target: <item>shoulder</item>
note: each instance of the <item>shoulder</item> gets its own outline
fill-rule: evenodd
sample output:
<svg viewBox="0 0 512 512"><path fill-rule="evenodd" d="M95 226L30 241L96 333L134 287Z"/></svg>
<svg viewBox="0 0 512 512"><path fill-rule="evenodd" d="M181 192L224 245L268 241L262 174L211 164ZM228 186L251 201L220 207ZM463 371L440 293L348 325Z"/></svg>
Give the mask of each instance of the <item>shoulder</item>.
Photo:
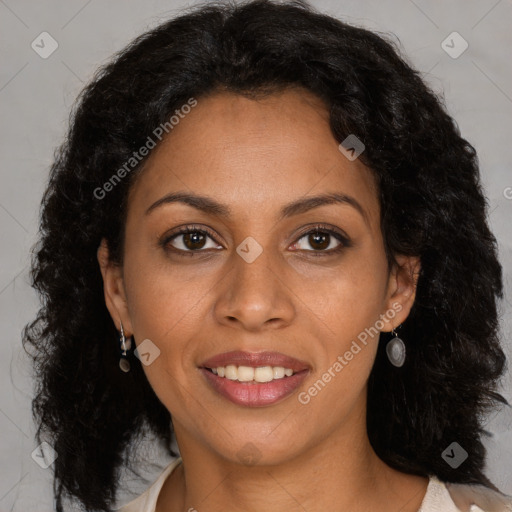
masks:
<svg viewBox="0 0 512 512"><path fill-rule="evenodd" d="M501 493L482 485L472 484L460 484L446 483L445 485L449 492L452 499L461 511L467 510L473 512L473 508L478 512L481 510L485 512L512 512L512 497Z"/></svg>
<svg viewBox="0 0 512 512"><path fill-rule="evenodd" d="M163 470L154 483L142 494L133 500L119 508L113 509L118 512L154 512L159 495L165 481L172 472L181 462L181 458L179 457L166 466Z"/></svg>
<svg viewBox="0 0 512 512"><path fill-rule="evenodd" d="M493 490L482 485L474 484L458 484L442 482L435 477L431 475L426 495L418 512L512 512L512 497Z"/></svg>

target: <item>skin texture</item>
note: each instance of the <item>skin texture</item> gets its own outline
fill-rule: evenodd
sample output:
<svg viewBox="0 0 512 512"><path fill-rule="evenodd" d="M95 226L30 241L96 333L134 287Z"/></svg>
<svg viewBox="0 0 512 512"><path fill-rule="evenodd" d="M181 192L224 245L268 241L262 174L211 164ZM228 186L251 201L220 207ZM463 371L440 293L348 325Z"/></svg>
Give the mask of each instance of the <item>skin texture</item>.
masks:
<svg viewBox="0 0 512 512"><path fill-rule="evenodd" d="M366 387L378 344L377 335L306 406L298 402L296 393L271 406L251 408L235 405L212 391L197 367L212 355L232 350L277 351L309 363L310 373L298 391L305 391L347 351L358 335L393 308L396 313L390 322L384 315L382 331L390 331L405 320L414 301L419 259L397 255L397 263L389 270L382 238L378 197L373 175L359 160L350 161L341 153L328 125L328 112L320 100L305 90L290 89L256 100L222 92L198 99L198 104L154 151L129 192L123 267L110 263L105 240L97 251L104 282L106 304L118 329L121 320L127 337L133 334L137 344L149 338L162 352L144 371L157 396L171 413L183 462L165 483L158 500L157 511L190 510L296 511L344 510L417 511L425 493L428 479L400 473L387 466L374 453L366 433ZM230 207L231 217L207 214L182 203L163 204L146 214L147 209L166 194L177 191L206 195ZM305 233L321 222L343 231L352 242L340 252L317 257ZM363 207L364 215L349 204L328 204L279 220L280 208L293 201L322 193L342 193L353 197ZM186 250L182 234L162 247L158 242L173 229L190 223L214 233L199 254L180 256L170 248ZM250 235L264 250L252 263L247 263L235 250ZM258 462L245 466L238 453L250 442L257 448ZM341 244L331 235L327 251Z"/></svg>

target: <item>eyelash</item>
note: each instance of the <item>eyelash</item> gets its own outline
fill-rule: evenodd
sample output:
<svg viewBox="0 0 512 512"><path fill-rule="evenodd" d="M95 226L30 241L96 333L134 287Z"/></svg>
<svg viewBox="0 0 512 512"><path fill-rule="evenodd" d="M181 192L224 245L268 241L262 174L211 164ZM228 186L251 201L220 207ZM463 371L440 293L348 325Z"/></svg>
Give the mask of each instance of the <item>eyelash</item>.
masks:
<svg viewBox="0 0 512 512"><path fill-rule="evenodd" d="M177 249L171 246L169 247L170 242L182 234L198 233L209 236L216 244L220 245L215 238L213 233L209 229L192 225L188 225L180 228L176 231L164 237L159 241L159 245L166 251L170 251L181 256L190 257L194 257L197 253L206 252L208 251L203 249L193 250L187 250ZM299 235L294 244L308 235L317 233L330 235L337 239L340 243L337 247L333 249L320 251L310 250L305 251L311 253L315 257L324 257L340 253L344 249L352 245L350 239L342 233L325 224L317 224L311 229Z"/></svg>

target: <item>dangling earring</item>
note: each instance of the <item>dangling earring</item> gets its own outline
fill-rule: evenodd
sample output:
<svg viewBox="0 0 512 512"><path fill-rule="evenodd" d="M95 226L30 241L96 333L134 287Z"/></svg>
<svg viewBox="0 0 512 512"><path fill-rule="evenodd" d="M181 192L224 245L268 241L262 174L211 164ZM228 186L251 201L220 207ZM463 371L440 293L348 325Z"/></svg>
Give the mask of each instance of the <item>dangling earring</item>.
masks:
<svg viewBox="0 0 512 512"><path fill-rule="evenodd" d="M398 337L394 328L393 327L392 332L394 338L389 341L386 346L386 353L391 364L396 367L400 367L404 364L406 356L406 348L404 342Z"/></svg>
<svg viewBox="0 0 512 512"><path fill-rule="evenodd" d="M119 341L120 341L121 350L121 354L119 362L119 366L121 370L125 373L130 371L131 367L129 360L128 361L127 351L131 349L132 340L131 336L126 340L122 324L120 321L120 330L121 332Z"/></svg>

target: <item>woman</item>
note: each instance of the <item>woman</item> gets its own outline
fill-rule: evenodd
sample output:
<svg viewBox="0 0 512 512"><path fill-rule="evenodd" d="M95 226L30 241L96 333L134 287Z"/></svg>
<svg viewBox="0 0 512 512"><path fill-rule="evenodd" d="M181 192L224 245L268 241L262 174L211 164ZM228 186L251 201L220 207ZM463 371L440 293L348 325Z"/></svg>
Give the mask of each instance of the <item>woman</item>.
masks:
<svg viewBox="0 0 512 512"><path fill-rule="evenodd" d="M495 240L489 229L475 152L432 92L384 38L313 11L304 3L259 0L240 5L208 4L168 22L136 39L86 87L74 112L68 139L57 156L43 201L40 243L33 264L33 283L43 297L43 307L24 335L33 347L39 385L33 407L39 430L53 439L57 511L62 511L64 497L74 498L89 510L156 511L398 511L512 511L512 502L483 475L482 415L504 399L495 391L506 361L497 336L497 302L503 291ZM120 469L131 465L129 450L147 426L169 446L175 439L180 453L145 493L125 506L116 502Z"/></svg>

